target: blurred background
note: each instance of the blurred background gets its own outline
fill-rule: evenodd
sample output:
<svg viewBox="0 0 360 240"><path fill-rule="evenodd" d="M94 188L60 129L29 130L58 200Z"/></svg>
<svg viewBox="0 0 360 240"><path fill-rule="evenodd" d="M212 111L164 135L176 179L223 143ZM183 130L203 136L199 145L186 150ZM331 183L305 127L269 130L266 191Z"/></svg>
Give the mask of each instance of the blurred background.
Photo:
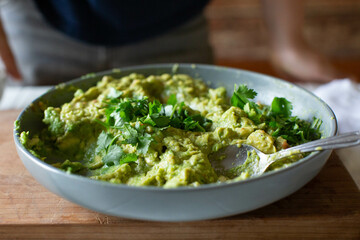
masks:
<svg viewBox="0 0 360 240"><path fill-rule="evenodd" d="M210 38L215 54L216 63L220 65L234 66L265 73L273 75L277 75L267 62L268 56L268 43L266 30L264 24L259 0L213 0L206 10L206 15L209 21L210 29ZM336 66L345 72L352 73L359 81L360 77L360 0L317 0L315 1L305 1L305 24L304 29L305 35L311 45L320 52L329 57Z"/></svg>

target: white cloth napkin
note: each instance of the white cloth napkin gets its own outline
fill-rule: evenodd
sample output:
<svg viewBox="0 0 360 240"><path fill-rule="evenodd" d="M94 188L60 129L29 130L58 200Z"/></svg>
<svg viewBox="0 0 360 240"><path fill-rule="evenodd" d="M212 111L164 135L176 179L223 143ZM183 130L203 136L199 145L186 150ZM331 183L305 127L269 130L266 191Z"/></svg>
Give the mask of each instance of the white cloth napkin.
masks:
<svg viewBox="0 0 360 240"><path fill-rule="evenodd" d="M340 80L335 80L327 84L319 86L313 90L314 93L325 101L332 109L337 117L339 128L339 132L342 133L352 131L360 131L360 84L355 83L347 79L342 79ZM336 152L354 179L358 187L360 188L360 163L359 159L360 153L360 146L336 150Z"/></svg>
<svg viewBox="0 0 360 240"><path fill-rule="evenodd" d="M51 88L46 86L38 87L32 87L10 86L6 86L2 97L0 100L0 110L21 109L25 108L28 104L29 104L36 98L43 94Z"/></svg>
<svg viewBox="0 0 360 240"><path fill-rule="evenodd" d="M355 131L360 130L360 84L355 83L348 79L342 79L340 80L335 80L329 83L322 85L316 88L313 92L327 103L332 109L336 115L339 127L339 132L344 132Z"/></svg>

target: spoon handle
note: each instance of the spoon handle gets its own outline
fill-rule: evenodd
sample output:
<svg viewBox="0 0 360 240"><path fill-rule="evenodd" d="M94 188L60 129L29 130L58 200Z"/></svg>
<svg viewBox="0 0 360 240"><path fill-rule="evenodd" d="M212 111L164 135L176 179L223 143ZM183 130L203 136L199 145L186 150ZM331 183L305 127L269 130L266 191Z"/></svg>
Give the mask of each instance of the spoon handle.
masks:
<svg viewBox="0 0 360 240"><path fill-rule="evenodd" d="M286 151L292 151L309 152L334 149L343 148L354 146L360 144L360 131L356 131L354 132L350 132L331 137L326 138L299 145L285 150Z"/></svg>

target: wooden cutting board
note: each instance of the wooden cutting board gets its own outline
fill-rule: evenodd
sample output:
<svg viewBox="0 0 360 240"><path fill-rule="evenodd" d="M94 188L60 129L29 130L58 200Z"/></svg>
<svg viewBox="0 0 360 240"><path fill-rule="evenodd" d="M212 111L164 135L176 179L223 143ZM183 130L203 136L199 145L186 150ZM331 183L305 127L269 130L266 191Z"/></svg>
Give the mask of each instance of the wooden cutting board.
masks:
<svg viewBox="0 0 360 240"><path fill-rule="evenodd" d="M180 223L152 222L131 220L108 216L85 209L55 195L36 182L24 167L16 152L12 135L13 123L20 111L0 111L0 239L164 239L306 239L360 239L360 192L337 156L333 154L324 168L316 178L296 193L271 205L249 213L215 220Z"/></svg>

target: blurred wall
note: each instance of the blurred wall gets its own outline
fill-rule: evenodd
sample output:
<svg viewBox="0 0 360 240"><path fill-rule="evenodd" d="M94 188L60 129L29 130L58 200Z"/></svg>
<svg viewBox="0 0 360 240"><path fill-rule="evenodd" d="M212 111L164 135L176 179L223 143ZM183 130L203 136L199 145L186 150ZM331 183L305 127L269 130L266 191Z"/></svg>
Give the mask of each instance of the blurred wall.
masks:
<svg viewBox="0 0 360 240"><path fill-rule="evenodd" d="M267 36L262 17L260 4L260 0L213 0L206 10L206 15L209 21L211 34L210 39L215 51L216 61L263 60L267 58L268 47L267 46ZM305 2L305 21L304 32L311 45L328 56L334 59L360 59L360 0L309 0Z"/></svg>

